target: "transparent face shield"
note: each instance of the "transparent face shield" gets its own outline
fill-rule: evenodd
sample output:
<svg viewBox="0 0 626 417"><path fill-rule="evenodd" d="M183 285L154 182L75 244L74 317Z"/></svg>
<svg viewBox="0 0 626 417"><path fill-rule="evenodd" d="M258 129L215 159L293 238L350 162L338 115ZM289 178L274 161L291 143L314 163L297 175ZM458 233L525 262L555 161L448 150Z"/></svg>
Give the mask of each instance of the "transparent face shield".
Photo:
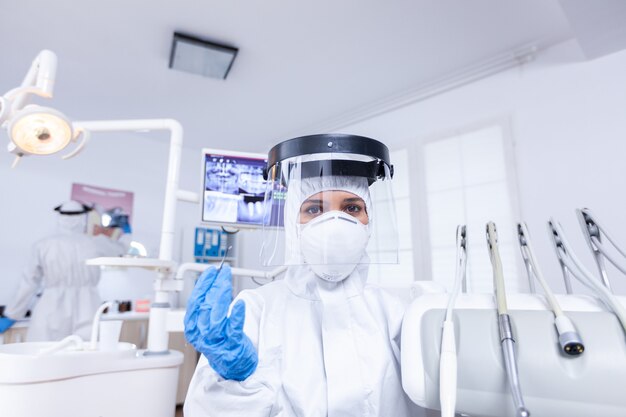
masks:
<svg viewBox="0 0 626 417"><path fill-rule="evenodd" d="M265 214L261 257L264 265L269 266L309 264L317 273L315 266L325 266L320 273L332 276L344 276L360 264L378 263L398 263L398 245L395 206L391 188L392 168L385 162L375 157L353 153L342 153L328 152L288 157L270 166L267 173L267 189L265 195Z"/></svg>

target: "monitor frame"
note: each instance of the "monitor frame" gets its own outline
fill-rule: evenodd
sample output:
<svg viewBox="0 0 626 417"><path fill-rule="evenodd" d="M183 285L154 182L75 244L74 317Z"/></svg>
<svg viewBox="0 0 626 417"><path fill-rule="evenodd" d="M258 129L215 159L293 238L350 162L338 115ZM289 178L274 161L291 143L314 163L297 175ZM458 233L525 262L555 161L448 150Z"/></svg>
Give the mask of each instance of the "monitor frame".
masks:
<svg viewBox="0 0 626 417"><path fill-rule="evenodd" d="M205 193L206 189L206 159L207 155L220 155L225 157L244 158L261 160L267 165L268 156L264 153L256 153L235 151L223 149L211 148L202 148L201 153L201 176L202 176L199 211L200 224L204 225L221 227L228 232L227 228L230 229L263 229L263 223L246 223L228 222L208 220L204 220Z"/></svg>

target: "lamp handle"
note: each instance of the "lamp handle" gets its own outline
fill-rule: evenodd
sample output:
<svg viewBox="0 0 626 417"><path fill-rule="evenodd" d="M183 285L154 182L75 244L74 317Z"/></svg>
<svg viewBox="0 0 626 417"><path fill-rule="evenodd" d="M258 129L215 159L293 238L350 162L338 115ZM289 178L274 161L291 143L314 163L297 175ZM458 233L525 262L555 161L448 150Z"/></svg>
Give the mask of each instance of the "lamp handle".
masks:
<svg viewBox="0 0 626 417"><path fill-rule="evenodd" d="M89 140L91 135L89 131L77 128L75 132L75 137L71 140L76 141L82 134L82 140L76 148L67 154L62 156L62 159L65 160L72 158L79 154L83 149Z"/></svg>
<svg viewBox="0 0 626 417"><path fill-rule="evenodd" d="M11 166L12 170L13 169L17 166L20 161L22 157L21 155L16 155L16 156Z"/></svg>

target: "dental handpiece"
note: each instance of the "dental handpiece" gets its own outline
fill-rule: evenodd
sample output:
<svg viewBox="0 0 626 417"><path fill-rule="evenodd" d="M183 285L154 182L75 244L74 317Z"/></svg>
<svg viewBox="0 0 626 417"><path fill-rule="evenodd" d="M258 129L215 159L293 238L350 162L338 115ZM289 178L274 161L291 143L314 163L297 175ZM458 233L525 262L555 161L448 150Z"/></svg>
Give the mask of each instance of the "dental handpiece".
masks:
<svg viewBox="0 0 626 417"><path fill-rule="evenodd" d="M515 350L515 341L511 325L511 319L508 313L502 265L497 244L497 236L496 227L493 222L489 222L486 227L487 241L493 269L498 315L498 319L501 349L502 349L508 381L518 417L526 417L530 416L530 412L526 408L523 398L520 385Z"/></svg>
<svg viewBox="0 0 626 417"><path fill-rule="evenodd" d="M526 409L522 395L521 388L516 360L515 350L515 341L511 327L510 316L507 314L499 314L498 318L500 337L500 341L505 363L505 366L514 403L517 407L517 415L520 417L526 417L530 416L530 412Z"/></svg>

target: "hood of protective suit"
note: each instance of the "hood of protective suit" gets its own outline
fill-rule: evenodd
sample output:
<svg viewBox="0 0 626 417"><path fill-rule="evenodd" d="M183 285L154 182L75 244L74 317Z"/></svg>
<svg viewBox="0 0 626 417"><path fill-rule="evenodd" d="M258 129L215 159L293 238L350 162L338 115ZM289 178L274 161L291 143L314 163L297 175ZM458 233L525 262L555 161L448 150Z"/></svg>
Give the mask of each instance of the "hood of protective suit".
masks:
<svg viewBox="0 0 626 417"><path fill-rule="evenodd" d="M367 178L362 177L344 176L326 176L291 181L285 203L284 217L285 239L285 264L290 265L285 278L290 288L297 294L307 298L318 299L316 287L322 285L330 287L336 286L339 282L325 282L314 273L304 262L300 240L298 234L299 214L302 203L311 196L324 191L345 191L359 196L365 203L369 221L368 227L372 228L373 218L372 207ZM368 262L367 256L364 251L362 262L355 268L351 275L344 279L347 288L351 288L350 293L359 293L362 289L367 278Z"/></svg>
<svg viewBox="0 0 626 417"><path fill-rule="evenodd" d="M86 210L85 206L76 201L70 200L55 208L57 212L57 231L60 233L83 233L86 231L88 210Z"/></svg>

